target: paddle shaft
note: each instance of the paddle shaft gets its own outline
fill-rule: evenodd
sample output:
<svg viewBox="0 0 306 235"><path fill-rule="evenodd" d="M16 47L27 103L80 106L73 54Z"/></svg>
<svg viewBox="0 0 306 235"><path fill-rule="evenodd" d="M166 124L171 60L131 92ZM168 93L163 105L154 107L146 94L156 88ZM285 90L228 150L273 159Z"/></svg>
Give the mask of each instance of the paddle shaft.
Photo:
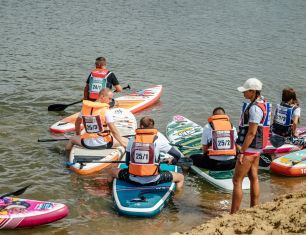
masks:
<svg viewBox="0 0 306 235"><path fill-rule="evenodd" d="M43 139L39 138L38 141L39 142L52 142L61 141L65 141L69 140L69 138L65 138L55 139L56 138ZM122 137L128 138L129 137L135 136L135 134L131 134L133 135L123 135Z"/></svg>
<svg viewBox="0 0 306 235"><path fill-rule="evenodd" d="M124 161L106 161L92 160L88 159L90 160L85 160L85 159L81 161L74 161L74 163L127 163Z"/></svg>
<svg viewBox="0 0 306 235"><path fill-rule="evenodd" d="M175 146L180 148L193 149L197 150L201 150L203 149L195 147L183 145L178 144L170 143L170 145Z"/></svg>
<svg viewBox="0 0 306 235"><path fill-rule="evenodd" d="M81 101L77 101L69 104L53 104L48 106L48 111L62 111L66 109L66 108L75 104L81 103L84 100L79 100ZM124 89L122 90L129 89L131 88L129 84L121 89Z"/></svg>
<svg viewBox="0 0 306 235"><path fill-rule="evenodd" d="M67 138L63 138L61 139L38 139L38 142L50 142L63 141L70 140Z"/></svg>

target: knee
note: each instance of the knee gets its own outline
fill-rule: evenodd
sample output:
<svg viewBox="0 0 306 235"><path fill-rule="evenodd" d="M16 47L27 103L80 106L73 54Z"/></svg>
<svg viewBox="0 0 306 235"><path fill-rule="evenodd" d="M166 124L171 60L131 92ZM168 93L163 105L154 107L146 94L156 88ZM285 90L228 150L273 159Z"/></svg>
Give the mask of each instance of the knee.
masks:
<svg viewBox="0 0 306 235"><path fill-rule="evenodd" d="M236 177L234 176L232 180L234 186L237 186L242 185L242 179L240 177Z"/></svg>
<svg viewBox="0 0 306 235"><path fill-rule="evenodd" d="M173 178L173 182L183 182L184 180L184 175L180 173L172 172L171 171Z"/></svg>

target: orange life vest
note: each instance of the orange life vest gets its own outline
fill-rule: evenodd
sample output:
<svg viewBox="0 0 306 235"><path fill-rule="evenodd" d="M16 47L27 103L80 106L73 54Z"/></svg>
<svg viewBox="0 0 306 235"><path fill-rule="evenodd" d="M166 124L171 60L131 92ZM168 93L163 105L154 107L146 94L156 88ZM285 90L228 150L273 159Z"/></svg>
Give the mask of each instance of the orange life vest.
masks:
<svg viewBox="0 0 306 235"><path fill-rule="evenodd" d="M89 94L89 98L92 100L97 100L100 90L106 87L107 87L107 77L112 73L108 70L104 69L96 69L92 71L89 78L89 91L88 89Z"/></svg>
<svg viewBox="0 0 306 235"><path fill-rule="evenodd" d="M211 145L208 150L208 155L211 156L231 156L236 155L236 150L234 134L234 130L230 121L229 117L226 115L213 115L208 118L208 121L211 126L212 130L212 140Z"/></svg>
<svg viewBox="0 0 306 235"><path fill-rule="evenodd" d="M83 104L81 114L82 112L82 118L86 133L81 135L82 140L83 139L88 138L96 138L99 136L103 136L105 141L108 142L112 141L112 139L110 135L108 130L105 130L105 127L107 127L105 116L106 111L109 110L109 105L104 103L97 102L93 102L88 100L83 100Z"/></svg>
<svg viewBox="0 0 306 235"><path fill-rule="evenodd" d="M157 129L136 129L136 133L135 140L132 146L130 158L129 173L136 176L151 176L159 174L159 164L155 160L154 142L157 134Z"/></svg>

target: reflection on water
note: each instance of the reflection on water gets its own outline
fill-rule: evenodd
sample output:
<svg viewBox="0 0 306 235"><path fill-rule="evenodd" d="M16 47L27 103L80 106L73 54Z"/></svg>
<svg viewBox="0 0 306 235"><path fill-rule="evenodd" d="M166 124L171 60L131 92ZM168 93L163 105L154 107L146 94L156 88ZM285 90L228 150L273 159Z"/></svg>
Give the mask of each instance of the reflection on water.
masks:
<svg viewBox="0 0 306 235"><path fill-rule="evenodd" d="M107 56L109 68L115 73L123 86L130 84L133 90L142 89L154 84L163 84L164 90L161 102L135 115L138 120L145 114L155 117L157 128L163 132L173 115L181 114L201 125L205 124L214 107L223 106L237 125L243 96L235 90L247 78L256 76L264 82L263 94L275 105L280 100L280 91L287 86L293 86L297 91L303 112L306 108L305 78L306 70L306 1L291 1L280 0L264 1L206 1L196 0L154 1L133 0L129 1L87 1L33 1L2 0L0 11L1 16L0 27L0 97L0 164L1 192L11 191L29 184L33 184L22 197L66 203L70 209L70 216L54 224L23 230L18 230L18 234L54 234L58 235L73 234L168 234L174 231L185 231L221 213L229 211L232 196L218 190L190 172L185 172L186 182L184 191L173 199L160 215L153 219L127 218L118 215L113 208L111 189L103 172L92 176L78 176L65 168L64 142L37 143L37 138L50 138L49 126L63 117L80 110L80 105L74 105L59 113L47 111L48 105L55 103L67 104L81 99L85 81L96 57ZM260 171L261 200L266 201L280 194L306 188L305 177L295 178L284 177ZM245 192L242 206L249 207L249 193ZM4 234L16 234L16 231L5 231ZM300 125L306 125L304 118Z"/></svg>

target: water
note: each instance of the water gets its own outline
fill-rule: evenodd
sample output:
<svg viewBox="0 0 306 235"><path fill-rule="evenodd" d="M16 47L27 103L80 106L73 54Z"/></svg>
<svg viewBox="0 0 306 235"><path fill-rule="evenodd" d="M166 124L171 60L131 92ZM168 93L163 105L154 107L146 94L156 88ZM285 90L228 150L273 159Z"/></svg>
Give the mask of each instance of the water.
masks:
<svg viewBox="0 0 306 235"><path fill-rule="evenodd" d="M70 217L53 224L25 230L19 230L17 234L149 234L168 234L175 231L185 231L229 209L231 195L220 192L191 173L185 173L186 185L183 193L175 196L174 201L155 219L134 219L118 216L112 207L111 192L103 174L81 177L71 173L64 168L64 143L37 143L37 138L49 136L48 127L63 117L79 110L80 106L74 106L61 113L47 112L47 105L54 103L69 103L80 99L86 78L94 65L94 58L104 55L108 60L108 68L115 72L122 85L130 84L133 89L145 88L152 84L164 84L164 93L160 103L136 116L151 115L156 119L157 126L163 133L173 114L181 114L203 126L215 106L223 106L230 115L234 123L238 122L242 96L236 90L247 78L256 77L264 82L263 94L274 104L279 101L282 88L292 86L297 90L303 112L306 108L305 102L306 44L306 1L246 1L178 0L174 1L118 0L101 1L95 0L47 1L31 0L25 1L1 0L0 15L0 87L1 91L0 110L0 166L1 192L12 191L29 183L33 185L22 197L66 203L70 209ZM305 178L287 178L261 172L261 201L267 201L279 194L305 188ZM245 194L243 207L247 207L249 195ZM16 234L7 230L4 234ZM306 125L303 118L300 125Z"/></svg>

